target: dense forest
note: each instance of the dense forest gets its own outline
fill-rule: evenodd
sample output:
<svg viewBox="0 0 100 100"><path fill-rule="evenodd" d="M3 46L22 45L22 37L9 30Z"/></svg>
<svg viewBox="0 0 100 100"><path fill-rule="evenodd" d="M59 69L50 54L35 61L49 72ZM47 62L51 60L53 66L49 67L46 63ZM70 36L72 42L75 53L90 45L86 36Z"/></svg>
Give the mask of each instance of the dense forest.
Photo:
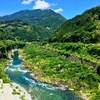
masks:
<svg viewBox="0 0 100 100"><path fill-rule="evenodd" d="M55 19L54 24L51 23L52 21L45 18L45 22L42 25L39 23L40 26L38 26L18 20L12 20L0 22L0 78L2 78L4 82L9 82L9 80L5 74L3 70L3 69L6 65L8 62L8 55L10 50L17 48L21 48L19 50L24 60L23 63L27 69L28 68L33 74L34 78L40 81L46 82L63 86L74 89L76 91L81 91L86 94L86 95L89 99L90 100L99 100L100 98L100 20L100 6L96 7L92 8L83 12L83 14L75 16L75 17L69 20L68 20L62 24L61 23L57 26L59 27L55 26L55 23L58 24ZM52 32L49 29L51 26L49 26L45 23L46 22L47 22L51 25L52 24L52 30L56 27L58 27ZM48 15L50 15L52 10L48 10ZM26 10L25 10L23 16L26 12L30 12ZM16 12L14 15L18 16ZM23 11L19 12L22 13ZM6 18L7 16L3 17ZM47 28L42 28L45 27Z"/></svg>
<svg viewBox="0 0 100 100"><path fill-rule="evenodd" d="M37 26L30 24L17 20L14 20L10 21L0 22L0 40L7 40L5 39L9 40L7 39L13 40L17 40L24 41L28 42L37 41L39 42L44 40L49 36L51 32L47 29L40 26Z"/></svg>
<svg viewBox="0 0 100 100"><path fill-rule="evenodd" d="M61 42L78 42L78 41L86 43L95 43L100 42L100 20L99 22L100 18L100 6L96 6L98 7L92 8L91 9L86 11L82 14L81 15L77 15L73 18L69 20L68 20L56 29L52 34L49 40L49 42L58 42L56 41Z"/></svg>

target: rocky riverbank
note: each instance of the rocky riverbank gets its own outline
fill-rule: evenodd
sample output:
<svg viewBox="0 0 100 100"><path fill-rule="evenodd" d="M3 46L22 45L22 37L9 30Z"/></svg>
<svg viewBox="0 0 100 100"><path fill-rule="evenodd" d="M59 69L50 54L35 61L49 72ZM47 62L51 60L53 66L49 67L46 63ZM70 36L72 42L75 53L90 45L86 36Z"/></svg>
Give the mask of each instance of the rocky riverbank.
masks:
<svg viewBox="0 0 100 100"><path fill-rule="evenodd" d="M31 96L24 88L19 85L15 83L3 83L2 79L0 82L2 82L0 84L2 84L2 86L0 88L0 100L32 100Z"/></svg>
<svg viewBox="0 0 100 100"><path fill-rule="evenodd" d="M71 88L67 85L65 85L64 81L59 79L53 78L51 78L47 76L42 76L44 75L40 76L39 74L35 74L33 73L31 74L35 80L48 83L51 84L60 86L64 89L67 90L74 91L75 94L79 95L82 99L83 100L89 100L89 98L90 97L86 96L86 94L81 91L77 91L72 88ZM36 73L38 73L37 71Z"/></svg>

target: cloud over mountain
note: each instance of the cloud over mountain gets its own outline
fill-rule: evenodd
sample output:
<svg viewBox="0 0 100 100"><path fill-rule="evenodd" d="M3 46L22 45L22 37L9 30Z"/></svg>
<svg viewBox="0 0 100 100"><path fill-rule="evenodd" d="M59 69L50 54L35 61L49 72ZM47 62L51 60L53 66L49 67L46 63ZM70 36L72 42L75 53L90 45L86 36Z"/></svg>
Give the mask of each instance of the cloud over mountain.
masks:
<svg viewBox="0 0 100 100"><path fill-rule="evenodd" d="M24 5L29 5L30 4L34 1L34 5L33 5L32 9L50 9L48 8L52 9L52 6L57 6L57 4L53 3L52 4L44 0L25 0L24 0L20 3ZM57 9L52 11L55 11L57 13L63 11L63 9L61 8Z"/></svg>
<svg viewBox="0 0 100 100"><path fill-rule="evenodd" d="M63 11L63 9L61 8L54 10L56 13Z"/></svg>
<svg viewBox="0 0 100 100"><path fill-rule="evenodd" d="M50 6L50 4L44 0L36 0L35 2L35 6L34 4L33 9L48 9Z"/></svg>
<svg viewBox="0 0 100 100"><path fill-rule="evenodd" d="M24 1L20 3L25 5L30 4L34 1L36 0L22 0Z"/></svg>

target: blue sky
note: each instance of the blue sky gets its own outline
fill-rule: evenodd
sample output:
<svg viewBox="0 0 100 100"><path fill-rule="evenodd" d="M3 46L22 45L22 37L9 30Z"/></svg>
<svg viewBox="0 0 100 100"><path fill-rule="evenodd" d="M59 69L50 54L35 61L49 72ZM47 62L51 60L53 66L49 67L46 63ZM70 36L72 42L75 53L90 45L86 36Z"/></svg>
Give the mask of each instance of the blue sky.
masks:
<svg viewBox="0 0 100 100"><path fill-rule="evenodd" d="M81 14L86 10L96 6L100 5L100 0L0 0L0 16L8 15L19 11L21 10L28 9L30 10L35 9L51 9L58 13L59 13L67 19L70 19L77 15Z"/></svg>

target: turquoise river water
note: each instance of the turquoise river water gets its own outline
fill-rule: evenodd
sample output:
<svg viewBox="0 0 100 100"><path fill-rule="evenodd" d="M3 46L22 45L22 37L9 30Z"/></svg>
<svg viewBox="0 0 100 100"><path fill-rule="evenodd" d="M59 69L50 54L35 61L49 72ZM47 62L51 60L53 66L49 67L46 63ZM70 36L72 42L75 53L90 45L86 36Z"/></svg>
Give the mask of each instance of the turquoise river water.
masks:
<svg viewBox="0 0 100 100"><path fill-rule="evenodd" d="M22 60L20 59L18 60L17 60L10 62L8 66L4 69L5 72L12 81L24 87L32 96L33 100L82 100L81 98L76 95L71 91L67 90L63 87L58 86L46 83L44 83L37 81L30 75L32 73L26 70L22 69L22 64L21 66Z"/></svg>

